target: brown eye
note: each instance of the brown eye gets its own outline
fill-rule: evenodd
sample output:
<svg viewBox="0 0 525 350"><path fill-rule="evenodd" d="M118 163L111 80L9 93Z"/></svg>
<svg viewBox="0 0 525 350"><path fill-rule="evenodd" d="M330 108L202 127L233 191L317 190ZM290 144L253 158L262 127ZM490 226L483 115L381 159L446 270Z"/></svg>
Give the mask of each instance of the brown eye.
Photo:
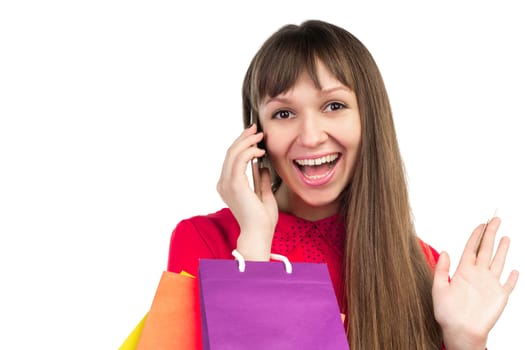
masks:
<svg viewBox="0 0 525 350"><path fill-rule="evenodd" d="M288 110L282 110L278 111L272 115L272 118L277 119L287 119L291 117L292 115L292 113Z"/></svg>
<svg viewBox="0 0 525 350"><path fill-rule="evenodd" d="M346 107L344 104L337 102L331 102L326 106L325 111L333 111L342 109Z"/></svg>

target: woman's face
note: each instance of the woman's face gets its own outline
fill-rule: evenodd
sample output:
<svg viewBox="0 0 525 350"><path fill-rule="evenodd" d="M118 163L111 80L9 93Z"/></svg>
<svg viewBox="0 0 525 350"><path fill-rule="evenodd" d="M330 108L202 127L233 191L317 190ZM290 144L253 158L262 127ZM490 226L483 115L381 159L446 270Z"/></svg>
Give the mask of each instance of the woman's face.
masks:
<svg viewBox="0 0 525 350"><path fill-rule="evenodd" d="M320 91L305 71L300 75L295 85L287 91L273 98L266 97L259 107L259 114L268 154L274 168L283 181L276 195L280 208L305 218L322 218L336 213L339 208L339 196L350 181L358 154L361 138L361 128L360 117L355 93L335 78L322 63L318 63L317 72L321 87Z"/></svg>

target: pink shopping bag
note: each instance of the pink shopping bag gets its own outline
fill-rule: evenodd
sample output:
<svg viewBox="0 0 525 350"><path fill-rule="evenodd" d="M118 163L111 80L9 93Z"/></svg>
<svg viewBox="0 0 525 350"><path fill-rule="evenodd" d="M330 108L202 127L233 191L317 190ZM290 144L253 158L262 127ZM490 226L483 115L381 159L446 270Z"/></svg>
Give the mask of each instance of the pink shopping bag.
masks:
<svg viewBox="0 0 525 350"><path fill-rule="evenodd" d="M267 350L272 349L289 350L311 350L315 349L330 350L348 350L349 346L344 329L335 295L326 264L310 263L294 263L292 267L285 257L285 266L291 267L290 274L286 272L282 262L245 262L241 259L237 262L233 260L201 259L199 265L199 275L203 349L216 350L226 349L233 350ZM273 254L273 258L284 258Z"/></svg>

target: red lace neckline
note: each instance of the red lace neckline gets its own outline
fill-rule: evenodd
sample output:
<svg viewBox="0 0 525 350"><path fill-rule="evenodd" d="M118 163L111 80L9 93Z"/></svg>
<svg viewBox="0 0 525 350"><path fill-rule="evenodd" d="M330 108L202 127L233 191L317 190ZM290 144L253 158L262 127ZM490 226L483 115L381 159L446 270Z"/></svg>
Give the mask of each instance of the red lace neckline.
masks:
<svg viewBox="0 0 525 350"><path fill-rule="evenodd" d="M284 212L280 212L272 245L272 252L289 256L299 254L305 261L318 262L325 262L328 255L336 254L341 256L343 251L345 232L343 221L338 213L337 214L321 219L313 221L307 220Z"/></svg>

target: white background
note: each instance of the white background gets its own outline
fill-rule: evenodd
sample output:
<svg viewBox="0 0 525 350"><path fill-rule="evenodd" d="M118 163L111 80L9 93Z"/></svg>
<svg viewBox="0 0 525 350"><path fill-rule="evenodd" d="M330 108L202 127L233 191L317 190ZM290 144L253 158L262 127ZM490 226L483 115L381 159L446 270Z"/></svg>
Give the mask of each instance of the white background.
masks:
<svg viewBox="0 0 525 350"><path fill-rule="evenodd" d="M171 231L182 218L215 211L224 205L214 190L226 149L242 129L240 88L243 75L253 54L270 34L282 25L313 18L326 20L345 27L363 41L374 56L384 76L390 96L407 171L414 214L419 235L438 250L448 250L456 267L464 243L473 228L500 207L503 223L499 233L513 238L504 279L513 267L523 272L525 193L523 182L525 57L523 47L524 21L516 1L442 1L431 6L417 2L289 1L229 2L129 1L3 1L0 8L0 349L117 349L149 307L166 262ZM524 286L523 277L509 300L508 306L491 334L489 349L514 349L522 347Z"/></svg>

